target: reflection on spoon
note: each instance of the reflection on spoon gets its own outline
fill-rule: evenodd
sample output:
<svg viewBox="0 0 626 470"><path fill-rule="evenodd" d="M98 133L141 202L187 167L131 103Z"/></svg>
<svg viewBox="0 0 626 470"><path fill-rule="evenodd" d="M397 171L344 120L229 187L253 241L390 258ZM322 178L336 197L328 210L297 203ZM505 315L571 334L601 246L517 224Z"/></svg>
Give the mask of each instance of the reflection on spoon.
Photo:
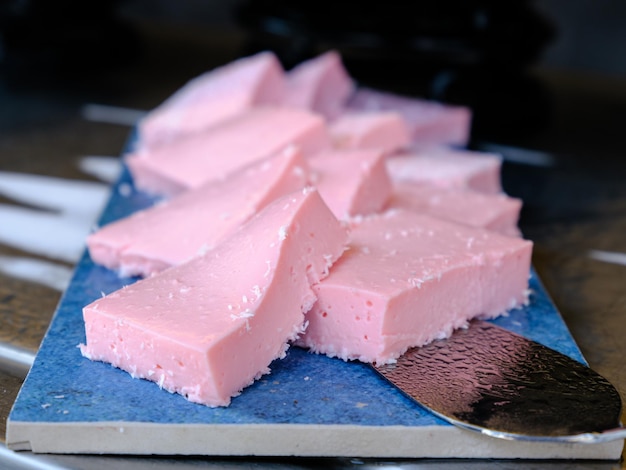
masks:
<svg viewBox="0 0 626 470"><path fill-rule="evenodd" d="M626 437L626 428L620 428L621 399L616 389L604 378L588 367L554 350L487 322L474 320L466 329L457 330L451 337L409 350L393 364L376 365L375 369L403 392L434 413L453 424L491 436L514 440L553 441L586 443L605 442Z"/></svg>

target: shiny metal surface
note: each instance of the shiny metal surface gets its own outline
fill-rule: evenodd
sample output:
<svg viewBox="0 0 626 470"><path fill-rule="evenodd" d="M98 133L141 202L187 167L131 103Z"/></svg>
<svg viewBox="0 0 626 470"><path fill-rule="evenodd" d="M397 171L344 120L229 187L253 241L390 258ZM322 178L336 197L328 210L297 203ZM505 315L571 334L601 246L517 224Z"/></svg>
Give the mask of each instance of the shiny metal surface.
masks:
<svg viewBox="0 0 626 470"><path fill-rule="evenodd" d="M561 353L495 325L482 321L471 321L468 328L457 330L449 339L436 341L423 347L409 349L396 363L374 366L379 373L416 401L453 424L492 436L507 439L590 443L626 437L626 428L618 430L621 410L621 399L615 387L593 370Z"/></svg>

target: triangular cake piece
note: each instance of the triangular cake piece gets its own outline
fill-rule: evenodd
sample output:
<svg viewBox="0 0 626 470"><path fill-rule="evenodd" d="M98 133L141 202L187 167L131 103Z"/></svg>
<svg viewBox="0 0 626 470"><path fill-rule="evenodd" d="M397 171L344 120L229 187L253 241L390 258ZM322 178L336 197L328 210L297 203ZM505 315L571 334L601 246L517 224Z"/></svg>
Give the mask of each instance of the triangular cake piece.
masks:
<svg viewBox="0 0 626 470"><path fill-rule="evenodd" d="M331 146L330 139L325 121L322 117L308 111L286 108L260 107L252 109L207 130L151 149L141 149L126 155L125 159L137 188L146 192L170 196L201 185L209 181L219 179L255 161L266 158L290 145L297 145L306 157Z"/></svg>
<svg viewBox="0 0 626 470"><path fill-rule="evenodd" d="M387 161L387 169L392 181L409 181L432 184L444 188L467 188L491 194L502 193L501 176L502 157L496 154L466 150L459 150L436 147L427 147L422 149L399 153L389 157Z"/></svg>
<svg viewBox="0 0 626 470"><path fill-rule="evenodd" d="M124 276L149 276L171 266L179 264L204 250L211 249L231 234L243 223L276 198L308 186L310 176L307 164L301 152L295 147L290 147L276 155L247 166L222 179L210 182L102 227L87 237L87 244L91 257L96 263L117 271Z"/></svg>
<svg viewBox="0 0 626 470"><path fill-rule="evenodd" d="M342 220L359 215L365 215L380 211L390 197L392 189L392 184L386 169L386 156L383 151L376 149L352 149L350 150L333 150L322 152L308 159L313 176L313 180L322 197L336 216Z"/></svg>
<svg viewBox="0 0 626 470"><path fill-rule="evenodd" d="M347 239L346 231L332 214L315 190L305 189L277 199L240 228L235 234L211 251L98 299L83 309L87 343L81 346L82 355L93 360L108 362L136 377L153 381L166 390L181 394L191 401L211 406L224 406L257 378L268 372L272 361L285 355L289 343L301 333L305 324L304 315L316 300L311 286L326 276L332 263L343 253Z"/></svg>
<svg viewBox="0 0 626 470"><path fill-rule="evenodd" d="M348 109L363 111L394 111L401 114L407 123L411 134L412 141L419 145L441 145L463 147L468 144L471 132L472 111L466 106L445 104L429 100L361 87L353 95L348 104Z"/></svg>
<svg viewBox="0 0 626 470"><path fill-rule="evenodd" d="M442 188L432 184L424 184L407 181L395 181L393 185L392 194L384 209L404 209L427 214L447 220L496 231L505 235L514 236L521 236L518 224L522 203L520 199L509 196L503 193L493 194L459 188Z"/></svg>
<svg viewBox="0 0 626 470"><path fill-rule="evenodd" d="M329 51L300 63L286 73L285 80L285 90L283 100L283 106L310 110L322 115L327 119L332 120L341 113L345 104L355 89L355 83L344 67L340 55L335 51Z"/></svg>
<svg viewBox="0 0 626 470"><path fill-rule="evenodd" d="M395 210L356 220L352 225L348 250L333 267L329 276L314 287L318 300L307 316L309 326L298 343L318 352L337 357L379 363L392 362L410 347L423 345L435 339L445 337L474 317L494 317L527 302L532 242L403 210Z"/></svg>
<svg viewBox="0 0 626 470"><path fill-rule="evenodd" d="M187 135L203 131L252 107L263 105L276 105L282 101L284 90L284 71L278 59L274 53L267 51L233 61L197 76L188 82L139 122L139 145L145 147L154 147Z"/></svg>
<svg viewBox="0 0 626 470"><path fill-rule="evenodd" d="M408 126L400 114L392 111L371 112L365 111L358 112L354 111L345 113L329 124L329 131L335 147L345 149L360 148L381 149L389 153L407 149L411 142Z"/></svg>

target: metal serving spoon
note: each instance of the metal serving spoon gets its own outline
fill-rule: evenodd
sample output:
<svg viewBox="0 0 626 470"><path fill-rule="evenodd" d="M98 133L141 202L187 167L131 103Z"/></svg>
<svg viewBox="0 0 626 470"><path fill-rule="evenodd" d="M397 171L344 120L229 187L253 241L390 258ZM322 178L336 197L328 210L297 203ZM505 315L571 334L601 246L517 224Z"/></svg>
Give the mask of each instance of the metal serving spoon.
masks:
<svg viewBox="0 0 626 470"><path fill-rule="evenodd" d="M455 425L495 437L512 440L557 441L576 443L597 443L626 438L626 427L620 427L621 400L617 391L606 379L589 368L565 355L510 331L484 321L472 321L467 329L460 329L449 338L407 351L395 364L374 365L374 369L402 391L435 414Z"/></svg>

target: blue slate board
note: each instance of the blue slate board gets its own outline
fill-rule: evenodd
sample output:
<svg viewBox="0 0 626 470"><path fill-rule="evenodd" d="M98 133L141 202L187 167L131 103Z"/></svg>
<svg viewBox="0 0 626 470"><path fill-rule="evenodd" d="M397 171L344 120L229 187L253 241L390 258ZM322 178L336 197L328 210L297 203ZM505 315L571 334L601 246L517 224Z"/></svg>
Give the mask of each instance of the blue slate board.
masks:
<svg viewBox="0 0 626 470"><path fill-rule="evenodd" d="M298 348L291 348L285 359L277 361L270 367L272 371L247 389L226 408L210 408L188 402L182 397L162 390L153 382L133 379L125 372L104 363L88 361L80 353L76 345L85 342L82 307L101 296L134 281L94 264L86 252L77 266L71 284L63 296L32 368L11 411L7 425L7 445L12 448L55 453L105 453L365 456L376 457L396 456L407 457L442 456L455 457L585 457L590 455L588 448L580 450L575 446L534 446L505 442L454 428L411 401L364 364L315 355ZM553 348L579 361L585 362L565 324L533 272L530 280L531 296L530 305L497 319L496 323ZM104 224L154 203L153 199L133 189L129 174L126 170L115 186L100 222ZM596 447L591 458L615 458L616 446ZM451 442L459 447L457 451L446 450ZM423 446L415 443L423 438Z"/></svg>

